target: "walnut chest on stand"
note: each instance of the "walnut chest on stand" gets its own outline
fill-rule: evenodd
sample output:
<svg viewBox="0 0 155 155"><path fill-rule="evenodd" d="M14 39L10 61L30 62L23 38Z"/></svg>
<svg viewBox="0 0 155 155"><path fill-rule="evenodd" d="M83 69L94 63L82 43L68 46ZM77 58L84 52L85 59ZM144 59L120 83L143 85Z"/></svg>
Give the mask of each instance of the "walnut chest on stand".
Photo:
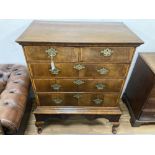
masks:
<svg viewBox="0 0 155 155"><path fill-rule="evenodd" d="M119 107L119 103L122 90L134 52L137 46L141 45L144 42L140 39L122 23L85 22L60 22L34 21L22 35L17 40L18 43L22 45L29 70L31 80L36 99L36 108L34 112L36 120L36 124L39 134L42 130L42 125L53 116L70 115L84 115L91 118L92 116L97 117L103 117L109 120L113 125L112 132L116 134L116 129L119 125L119 119L121 115L121 111Z"/></svg>

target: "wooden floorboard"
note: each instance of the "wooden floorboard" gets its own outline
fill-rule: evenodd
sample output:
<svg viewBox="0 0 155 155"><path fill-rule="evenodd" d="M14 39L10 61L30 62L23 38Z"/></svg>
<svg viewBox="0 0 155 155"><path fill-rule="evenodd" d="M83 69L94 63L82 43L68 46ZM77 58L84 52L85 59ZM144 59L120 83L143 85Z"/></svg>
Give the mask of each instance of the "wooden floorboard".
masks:
<svg viewBox="0 0 155 155"><path fill-rule="evenodd" d="M80 117L72 117L68 119L64 120L66 121L56 120L52 121L51 123L45 126L41 135L69 134L112 134L111 131L112 124L107 120L103 118L99 118L93 121L88 121L86 118L82 117L78 116ZM118 133L116 134L155 134L155 125L143 125L139 127L131 127L129 120L130 120L130 116L126 107L123 103L120 103L121 108L123 113L120 119L120 125L118 129ZM29 119L25 133L25 135L37 135L37 131L35 125L35 119L33 114L31 113L30 119Z"/></svg>

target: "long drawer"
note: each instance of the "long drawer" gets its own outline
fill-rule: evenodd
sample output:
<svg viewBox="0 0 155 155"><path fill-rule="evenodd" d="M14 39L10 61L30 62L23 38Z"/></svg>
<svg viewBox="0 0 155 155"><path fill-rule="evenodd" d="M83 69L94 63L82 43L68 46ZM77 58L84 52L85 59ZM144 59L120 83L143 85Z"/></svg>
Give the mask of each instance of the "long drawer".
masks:
<svg viewBox="0 0 155 155"><path fill-rule="evenodd" d="M128 68L129 65L125 64L96 64L78 63L55 63L56 69L54 72L50 70L52 69L51 68L50 63L30 63L29 66L31 70L31 76L35 78L50 78L54 77L61 78L66 78L70 77L78 78L76 77L85 78L123 78L126 76Z"/></svg>
<svg viewBox="0 0 155 155"><path fill-rule="evenodd" d="M110 79L111 80L107 79L71 79L35 79L34 81L37 93L38 92L78 92L76 91L81 92L119 92L122 86L123 82L123 80L121 79L114 79L116 80Z"/></svg>
<svg viewBox="0 0 155 155"><path fill-rule="evenodd" d="M49 46L25 46L24 48L25 54L27 58L28 61L50 61L50 57L49 55L53 54L54 61L57 62L78 62L79 59L79 61L88 62L96 62L101 63L105 62L120 63L128 63L131 61L133 53L135 49L130 47L85 47L81 48L69 47Z"/></svg>
<svg viewBox="0 0 155 155"><path fill-rule="evenodd" d="M110 107L117 106L117 101L119 94L117 93L97 93L93 94L87 93L51 93L38 93L38 96L40 103L41 106L101 106Z"/></svg>

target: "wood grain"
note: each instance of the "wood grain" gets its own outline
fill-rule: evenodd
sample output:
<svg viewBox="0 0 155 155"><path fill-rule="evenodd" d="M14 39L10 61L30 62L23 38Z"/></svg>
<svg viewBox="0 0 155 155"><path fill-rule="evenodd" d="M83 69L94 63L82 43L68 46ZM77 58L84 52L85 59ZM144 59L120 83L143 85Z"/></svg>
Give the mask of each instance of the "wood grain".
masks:
<svg viewBox="0 0 155 155"><path fill-rule="evenodd" d="M54 48L57 52L56 56L54 58L54 62L78 62L78 53L80 50L80 48L68 47L49 46L24 46L24 48L28 62L39 61L49 61L49 62L51 61L51 57L49 57L48 53L45 51L51 48Z"/></svg>
<svg viewBox="0 0 155 155"><path fill-rule="evenodd" d="M84 83L78 86L79 85L74 84L75 79L34 79L34 81L37 93L38 92L119 92L123 83L123 80L121 79L81 79ZM60 85L60 89L58 90L54 90L52 86L55 84L59 84ZM98 84L102 84L104 85L103 89L97 89L96 85Z"/></svg>
<svg viewBox="0 0 155 155"><path fill-rule="evenodd" d="M73 68L78 63L55 63L56 68L57 68L61 71L56 75L51 74L50 69L51 68L50 63L30 63L29 65L31 69L31 76L35 78L70 78L92 78L116 78L114 79L120 78L124 78L126 75L128 68L128 64L96 64L80 63L83 64L85 67L86 68L79 71ZM104 68L108 70L107 74L101 75L97 70L101 69Z"/></svg>
<svg viewBox="0 0 155 155"><path fill-rule="evenodd" d="M42 125L53 116L54 112L61 111L67 112L67 106L73 106L69 112L72 113L83 113L87 111L90 114L96 114L100 111L99 109L103 107L109 109L105 112L103 108L102 112L104 111L104 117L113 123L112 132L116 134L116 129L119 125L119 120L121 113L118 103L128 71L136 47L144 43L141 39L140 39L123 24L121 23L86 22L56 22L34 21L30 26L16 41L23 46L25 55L29 69L31 79L35 93L38 108L43 108L40 114L35 113L36 121L36 126L38 129L38 133L40 133L42 129ZM57 49L57 54L53 59L56 67L60 70L58 74L54 75L50 72L51 66L50 59L45 51L51 47ZM62 98L63 100L62 105L57 105L57 111L53 110L53 114L45 114L48 105L50 110L56 106L55 102L60 103L61 100L55 100L55 98ZM62 85L62 90L55 92L51 91L50 84L58 83ZM103 91L96 90L95 86L97 82L103 82L107 85ZM101 55L101 50L108 49L112 50L112 54L109 56ZM72 84L73 80L84 80L84 85L75 86ZM80 93L83 95L78 99L73 97L75 93ZM100 105L94 105L94 99L101 103ZM83 65L82 69L78 70L77 65ZM94 106L94 112L88 109ZM44 109L45 104L46 108Z"/></svg>
<svg viewBox="0 0 155 155"><path fill-rule="evenodd" d="M105 47L85 47L80 50L82 50L81 55L81 61L88 62L93 62L104 63L102 62L107 63L105 62L112 63L130 63L132 58L133 53L135 50L134 48L128 47L107 47L109 48ZM101 55L101 51L106 50L104 49L108 49L112 50L112 54L111 55L106 57L106 56Z"/></svg>
<svg viewBox="0 0 155 155"><path fill-rule="evenodd" d="M103 107L101 106L108 107L114 107L118 105L117 101L118 97L118 93L86 93L82 93L77 92L73 93L38 93L39 100L40 102L40 106L83 106L88 106L89 109L89 106L98 106ZM95 104L94 100L98 98L103 100L101 104ZM61 99L62 101L63 102L57 104L52 100L54 99ZM80 94L80 98L78 99L73 96L77 94ZM76 107L75 107L75 111L76 111Z"/></svg>
<svg viewBox="0 0 155 155"><path fill-rule="evenodd" d="M34 44L41 43L55 43L59 44L64 43L85 44L83 43L100 44L123 44L127 43L130 47L130 43L133 46L137 46L143 43L143 41L139 38L122 23L116 23L118 22L113 23L95 22L64 22L34 21L28 28L16 41L21 44L32 43L36 43Z"/></svg>

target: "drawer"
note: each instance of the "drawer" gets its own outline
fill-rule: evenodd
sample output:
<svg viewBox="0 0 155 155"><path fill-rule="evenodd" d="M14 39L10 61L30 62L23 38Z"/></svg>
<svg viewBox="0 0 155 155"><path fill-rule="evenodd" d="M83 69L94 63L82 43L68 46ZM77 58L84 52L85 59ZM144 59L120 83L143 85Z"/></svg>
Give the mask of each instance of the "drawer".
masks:
<svg viewBox="0 0 155 155"><path fill-rule="evenodd" d="M47 46L25 46L24 48L25 54L27 58L28 61L50 61L51 59L50 54L53 54L53 58L55 62L77 62L78 60L78 53L80 50L79 48L69 47L63 47Z"/></svg>
<svg viewBox="0 0 155 155"><path fill-rule="evenodd" d="M79 74L77 70L74 69L74 63L58 63L56 64L56 68L58 68L59 69L58 74L55 74L51 73L50 69L51 69L50 63L31 63L33 64L29 64L31 71L31 76L35 77L36 78L40 78L38 77L44 78L59 77L78 77Z"/></svg>
<svg viewBox="0 0 155 155"><path fill-rule="evenodd" d="M101 106L110 107L117 106L118 93L100 93L96 94L82 93L59 93L61 94L55 93L49 94L39 93L38 96L40 103L41 106Z"/></svg>
<svg viewBox="0 0 155 155"><path fill-rule="evenodd" d="M76 77L85 78L123 78L125 77L127 73L128 65L126 64L85 64L67 63L56 63L55 65L57 69L57 71L51 73L50 68L50 63L31 63L33 64L29 64L29 65L31 72L31 76L37 78L41 77L44 78L54 77L61 78L73 77L78 78ZM82 67L79 68L80 64Z"/></svg>
<svg viewBox="0 0 155 155"><path fill-rule="evenodd" d="M88 79L90 80L84 79L48 79L35 79L34 82L36 87L36 91L39 92L57 92L55 91L62 92L78 92L76 91L83 92L94 92L92 91L99 92L119 92L122 86L123 82L123 80L121 79L115 79L117 80L110 79L112 80L104 79Z"/></svg>
<svg viewBox="0 0 155 155"><path fill-rule="evenodd" d="M129 63L131 61L133 54L133 53L135 49L130 47L84 47L86 48L82 48L81 60L85 62L94 62L103 63L107 62L110 63L108 62L117 63Z"/></svg>

